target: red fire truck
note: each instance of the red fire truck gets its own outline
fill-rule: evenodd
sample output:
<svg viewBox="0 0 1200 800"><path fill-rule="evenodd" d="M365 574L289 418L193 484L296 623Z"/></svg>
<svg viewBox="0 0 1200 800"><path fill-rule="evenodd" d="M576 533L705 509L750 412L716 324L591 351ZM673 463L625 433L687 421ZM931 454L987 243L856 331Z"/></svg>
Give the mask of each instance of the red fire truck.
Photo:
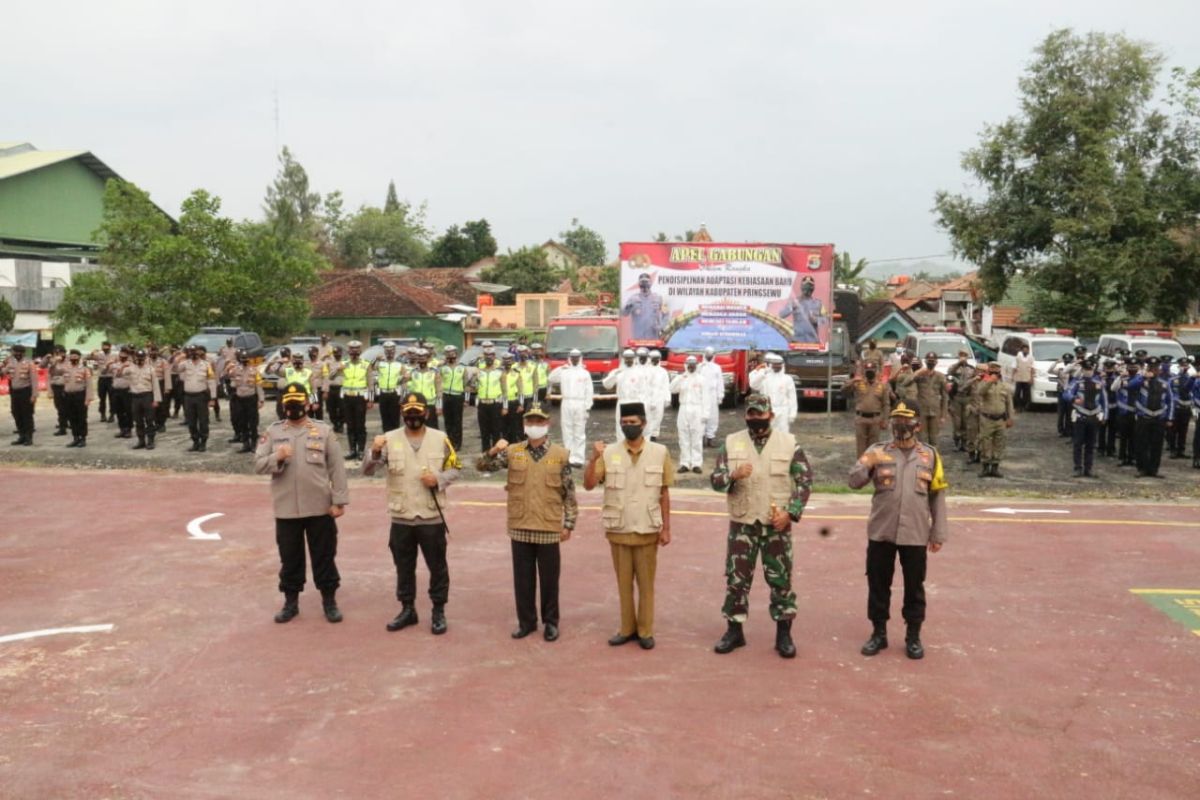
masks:
<svg viewBox="0 0 1200 800"><path fill-rule="evenodd" d="M580 349L583 363L592 378L595 400L616 400L616 392L603 388L602 379L619 364L620 350L618 336L618 316L592 313L585 315L572 315L557 317L551 320L548 326L545 346L548 365L551 370L567 362L571 349ZM555 401L559 398L557 385L552 384L548 396Z"/></svg>

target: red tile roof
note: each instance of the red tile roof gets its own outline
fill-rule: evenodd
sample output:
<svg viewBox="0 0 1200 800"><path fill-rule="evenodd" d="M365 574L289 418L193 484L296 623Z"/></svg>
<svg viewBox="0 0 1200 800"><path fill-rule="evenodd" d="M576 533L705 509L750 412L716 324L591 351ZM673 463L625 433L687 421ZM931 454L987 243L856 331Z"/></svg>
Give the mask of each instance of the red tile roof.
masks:
<svg viewBox="0 0 1200 800"><path fill-rule="evenodd" d="M994 306L992 310L992 327L1007 328L1022 327L1021 318L1022 308L1018 306Z"/></svg>
<svg viewBox="0 0 1200 800"><path fill-rule="evenodd" d="M337 270L322 274L322 283L310 293L311 318L363 318L429 316L448 311L447 306L456 302L454 298L442 293L412 285L403 280L404 276L380 270Z"/></svg>
<svg viewBox="0 0 1200 800"><path fill-rule="evenodd" d="M420 269L411 269L399 275L407 283L414 286L432 290L451 297L459 304L476 306L478 293L470 284L473 279L467 277L467 268L422 268Z"/></svg>

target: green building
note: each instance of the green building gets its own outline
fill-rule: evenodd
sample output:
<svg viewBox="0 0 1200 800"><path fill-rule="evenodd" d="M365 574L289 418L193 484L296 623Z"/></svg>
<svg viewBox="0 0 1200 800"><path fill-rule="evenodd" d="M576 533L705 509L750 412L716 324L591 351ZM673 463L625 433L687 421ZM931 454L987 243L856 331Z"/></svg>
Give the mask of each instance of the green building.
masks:
<svg viewBox="0 0 1200 800"><path fill-rule="evenodd" d="M369 268L361 270L336 270L322 274L322 283L310 293L311 311L308 326L308 333L326 333L339 340L359 339L366 347L389 338L424 338L438 346L449 344L462 348L464 343L462 323L443 319L437 315L449 313L458 301L453 297L438 291L415 285L407 276L382 269Z"/></svg>

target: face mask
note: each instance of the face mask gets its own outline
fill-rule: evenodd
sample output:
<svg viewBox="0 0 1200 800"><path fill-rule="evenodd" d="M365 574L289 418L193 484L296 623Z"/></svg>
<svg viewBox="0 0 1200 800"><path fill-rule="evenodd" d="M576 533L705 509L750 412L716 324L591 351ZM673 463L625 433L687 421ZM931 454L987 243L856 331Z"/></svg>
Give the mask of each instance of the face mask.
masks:
<svg viewBox="0 0 1200 800"><path fill-rule="evenodd" d="M404 421L407 428L414 431L419 430L424 426L424 418L419 416L405 416Z"/></svg>
<svg viewBox="0 0 1200 800"><path fill-rule="evenodd" d="M639 281L639 287L644 290L648 290L651 285L649 281Z"/></svg>
<svg viewBox="0 0 1200 800"><path fill-rule="evenodd" d="M629 359L624 362L626 367L631 367L635 364L634 363L633 359Z"/></svg>
<svg viewBox="0 0 1200 800"><path fill-rule="evenodd" d="M937 361L926 361L925 364L926 368L931 369L935 369L937 365Z"/></svg>
<svg viewBox="0 0 1200 800"><path fill-rule="evenodd" d="M305 409L303 405L294 403L288 403L284 408L285 417L290 420L295 421L302 419L305 415Z"/></svg>
<svg viewBox="0 0 1200 800"><path fill-rule="evenodd" d="M873 381L876 376L876 372L873 370L869 370L865 372L865 376L868 381Z"/></svg>
<svg viewBox="0 0 1200 800"><path fill-rule="evenodd" d="M457 357L455 356L448 356L446 360L448 364L454 364L456 361Z"/></svg>
<svg viewBox="0 0 1200 800"><path fill-rule="evenodd" d="M580 363L580 359L578 358L571 358L569 363L573 366L578 366Z"/></svg>
<svg viewBox="0 0 1200 800"><path fill-rule="evenodd" d="M549 427L548 425L539 425L535 426L531 425L525 427L525 432L529 439L540 439L548 435Z"/></svg>
<svg viewBox="0 0 1200 800"><path fill-rule="evenodd" d="M770 419L762 418L747 418L745 421L748 428L752 434L759 435L767 431L771 423Z"/></svg>
<svg viewBox="0 0 1200 800"><path fill-rule="evenodd" d="M695 373L696 367L693 363L693 365L687 365L686 368L687 372L691 373Z"/></svg>
<svg viewBox="0 0 1200 800"><path fill-rule="evenodd" d="M783 365L779 364L775 364L771 367L774 372L779 373L783 371Z"/></svg>
<svg viewBox="0 0 1200 800"><path fill-rule="evenodd" d="M653 359L652 358L651 363L653 366L657 366L661 363L659 359Z"/></svg>
<svg viewBox="0 0 1200 800"><path fill-rule="evenodd" d="M892 429L894 438L898 441L904 442L912 439L915 434L915 426L905 422L898 422L893 424Z"/></svg>
<svg viewBox="0 0 1200 800"><path fill-rule="evenodd" d="M79 362L79 358L77 357L71 357L70 361L72 365L77 365Z"/></svg>
<svg viewBox="0 0 1200 800"><path fill-rule="evenodd" d="M643 426L640 424L634 424L632 425L622 425L621 428L623 434L627 440L632 441L636 440L641 437L643 430Z"/></svg>

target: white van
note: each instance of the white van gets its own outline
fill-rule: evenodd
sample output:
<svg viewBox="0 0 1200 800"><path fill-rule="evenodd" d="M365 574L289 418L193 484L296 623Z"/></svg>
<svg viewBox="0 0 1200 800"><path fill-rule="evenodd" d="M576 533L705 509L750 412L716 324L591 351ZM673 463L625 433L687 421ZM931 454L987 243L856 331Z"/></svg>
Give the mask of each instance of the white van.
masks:
<svg viewBox="0 0 1200 800"><path fill-rule="evenodd" d="M1174 374L1178 369L1177 360L1187 354L1181 344L1172 337L1170 331L1160 330L1145 329L1141 330L1128 330L1123 333L1101 335L1097 345L1097 354L1103 357L1113 357L1117 349L1123 349L1131 355L1139 350L1145 350L1147 355L1160 358L1169 357L1171 361L1171 373Z"/></svg>
<svg viewBox="0 0 1200 800"><path fill-rule="evenodd" d="M976 361L970 342L959 328L933 327L925 326L908 335L903 342L904 351L912 355L914 359L919 359L920 365L914 367L914 371L923 367L926 355L931 352L937 355L938 360L936 369L944 373L952 366L957 363L959 350L964 350L969 354L968 363L975 367Z"/></svg>
<svg viewBox="0 0 1200 800"><path fill-rule="evenodd" d="M1027 345L1034 360L1034 378L1030 393L1031 404L1057 404L1058 386L1056 379L1049 374L1049 368L1066 353L1073 353L1079 342L1071 329L1035 328L1024 332L1015 332L1004 335L996 358L1001 365L1003 379L1011 385L1017 356L1023 345Z"/></svg>

